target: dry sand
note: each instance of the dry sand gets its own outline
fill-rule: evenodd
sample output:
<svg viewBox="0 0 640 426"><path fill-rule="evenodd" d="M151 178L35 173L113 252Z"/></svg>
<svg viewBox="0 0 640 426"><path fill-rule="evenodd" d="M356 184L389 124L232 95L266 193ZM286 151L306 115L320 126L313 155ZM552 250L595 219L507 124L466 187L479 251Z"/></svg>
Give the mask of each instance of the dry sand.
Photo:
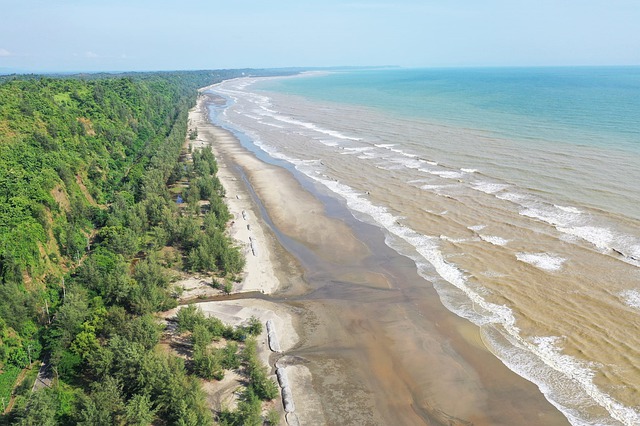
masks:
<svg viewBox="0 0 640 426"><path fill-rule="evenodd" d="M234 284L233 293L256 292L271 294L281 288L281 280L276 273L276 268L283 277L290 266L288 257L277 258L278 244L271 231L262 218L244 183L232 168L233 164L240 164L238 157L243 151L233 152L233 162L229 164L228 159L239 143L231 134L210 124L207 118L207 96L200 96L196 106L189 113L189 129L198 128L198 137L190 142L193 149L212 149L219 166L218 177L225 190L226 196L225 201L233 217L229 230L230 235L242 249L246 260L245 271L242 276L242 282ZM275 363L299 341L296 325L295 309L282 304L251 298L220 301L198 302L199 298L220 295L220 291L212 287L212 278L189 276L175 283L176 287L183 288L181 300L191 300L209 316L215 316L227 324L236 326L245 322L254 315L264 324L270 319L275 327L281 353L274 353L269 347L266 328L258 338L258 353L264 364L270 366L275 381ZM296 407L294 416L288 415L287 419L293 424L293 416L302 424L322 424L322 407L313 390L310 371L305 367L296 363L295 359L288 359L286 367ZM218 409L222 406L233 407L235 403L235 391L240 384L241 378L236 374L226 374L224 381L205 383L211 406ZM262 162L257 161L251 164L243 163L244 169L258 171ZM313 198L294 205L312 205ZM166 313L166 317L173 317L178 309ZM278 176L264 176L265 179L278 179ZM284 219L291 220L294 216L289 215ZM277 198L278 202L284 202L283 198ZM249 154L244 159L249 160Z"/></svg>
<svg viewBox="0 0 640 426"><path fill-rule="evenodd" d="M251 228L260 223L248 197L241 195L239 201L235 196L246 190L228 166L237 165L242 168L275 224L288 235L294 236L324 259L331 262L340 263L344 261L343 253L349 253L353 256L365 257L368 253L367 248L354 237L349 227L342 222L328 217L324 214L324 206L310 193L302 189L296 179L286 170L266 164L242 147L235 136L223 129L213 126L208 122L206 114L206 103L214 101L206 95L199 98L198 104L190 115L192 125L198 128L198 142L202 145L214 141L211 145L220 166L219 177L226 189L230 210L236 214L244 210L250 213L248 218ZM264 237L256 232L259 256L265 244ZM241 228L236 235L246 242L249 236ZM248 275L251 275L252 265L248 264ZM244 224L241 214L239 220ZM264 250L265 261L267 255Z"/></svg>
<svg viewBox="0 0 640 426"><path fill-rule="evenodd" d="M234 292L260 291L266 294L273 293L279 286L279 281L275 274L269 247L274 242L268 239L264 223L260 218L243 182L239 181L224 159L217 151L216 146L222 141L233 137L227 133L211 125L207 120L205 98L200 97L195 108L190 111L189 116L190 128L197 128L198 132L197 140L191 141L193 149L203 149L212 148L218 162L219 169L217 176L225 189L226 195L225 201L233 218L229 231L231 236L242 249L246 259L245 273L242 282L234 286Z"/></svg>

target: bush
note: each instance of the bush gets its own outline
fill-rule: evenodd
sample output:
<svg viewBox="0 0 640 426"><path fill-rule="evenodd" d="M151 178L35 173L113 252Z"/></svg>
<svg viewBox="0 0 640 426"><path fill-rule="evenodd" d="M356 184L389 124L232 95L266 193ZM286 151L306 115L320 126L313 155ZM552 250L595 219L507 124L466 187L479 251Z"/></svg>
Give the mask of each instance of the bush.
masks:
<svg viewBox="0 0 640 426"><path fill-rule="evenodd" d="M246 327L248 333L252 336L257 336L262 333L263 329L262 323L260 321L257 317L254 316L250 317L250 318Z"/></svg>
<svg viewBox="0 0 640 426"><path fill-rule="evenodd" d="M196 325L204 322L205 318L203 312L195 305L192 304L182 308L177 312L176 317L179 332L189 331L193 331Z"/></svg>
<svg viewBox="0 0 640 426"><path fill-rule="evenodd" d="M242 356L245 366L245 373L250 381L249 387L256 396L263 400L272 400L278 396L278 387L276 383L267 377L267 369L260 362L257 356L257 344L255 338L249 338L246 343Z"/></svg>
<svg viewBox="0 0 640 426"><path fill-rule="evenodd" d="M207 348L202 348L198 347L195 351L193 359L194 369L195 374L203 378L221 380L224 378L224 370L221 364L217 351Z"/></svg>
<svg viewBox="0 0 640 426"><path fill-rule="evenodd" d="M271 426L275 426L279 424L280 422L280 414L277 410L273 409L272 409L267 413L267 417L266 419L267 423Z"/></svg>
<svg viewBox="0 0 640 426"><path fill-rule="evenodd" d="M205 325L201 323L195 325L192 334L192 341L195 348L204 348L210 344L213 340L213 336Z"/></svg>
<svg viewBox="0 0 640 426"><path fill-rule="evenodd" d="M233 412L224 409L220 414L218 418L220 425L227 426L258 426L263 424L260 414L261 410L261 404L260 400L250 388L247 388L241 395L237 410Z"/></svg>
<svg viewBox="0 0 640 426"><path fill-rule="evenodd" d="M234 342L228 342L226 346L219 350L221 354L221 364L223 368L230 370L236 369L240 367L240 358L238 355L238 344Z"/></svg>

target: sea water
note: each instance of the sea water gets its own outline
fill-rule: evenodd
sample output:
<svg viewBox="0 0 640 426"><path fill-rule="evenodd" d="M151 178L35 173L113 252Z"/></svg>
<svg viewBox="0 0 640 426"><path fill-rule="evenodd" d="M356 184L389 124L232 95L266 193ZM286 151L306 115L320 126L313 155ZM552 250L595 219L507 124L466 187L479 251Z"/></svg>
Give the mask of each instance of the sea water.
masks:
<svg viewBox="0 0 640 426"><path fill-rule="evenodd" d="M273 157L284 160L343 200L356 218L385 229L387 245L414 260L419 273L434 285L445 307L480 327L484 343L510 369L536 384L548 400L562 411L572 424L640 425L640 184L640 68L533 68L503 69L374 70L307 74L285 78L248 78L222 82L214 91L234 101L218 119L244 133Z"/></svg>

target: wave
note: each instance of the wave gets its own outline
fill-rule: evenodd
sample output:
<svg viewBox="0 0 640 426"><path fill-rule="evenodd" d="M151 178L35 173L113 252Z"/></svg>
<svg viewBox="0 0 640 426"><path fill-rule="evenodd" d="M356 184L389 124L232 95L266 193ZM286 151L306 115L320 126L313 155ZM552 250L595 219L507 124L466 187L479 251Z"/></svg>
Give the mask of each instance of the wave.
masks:
<svg viewBox="0 0 640 426"><path fill-rule="evenodd" d="M365 195L344 184L319 176L308 168L308 163L288 156L259 141L258 146L272 156L289 162L308 177L320 183L345 200L349 208L360 220L380 226L388 232L387 244L396 251L413 259L421 276L433 282L432 267L439 276L464 294L470 303L451 303L447 297L443 297L443 304L453 312L484 329L497 326L506 332L504 336L511 342L512 347L499 349L496 354L510 369L536 384L544 395L570 419L574 425L590 424L580 418L580 413L568 407L574 404L566 402L566 379L572 381L582 389L582 401L594 401L609 411L613 417L627 425L637 424L640 417L634 410L623 406L598 389L593 382L594 372L575 358L562 354L558 344L562 339L553 336L537 337L528 340L521 337L512 312L507 306L494 304L487 301L469 285L463 272L445 259L439 248L438 240L447 238L423 235L400 223L401 218L392 214L384 207L375 205L366 199ZM521 362L525 353L536 368L528 367ZM527 254L537 258L547 262L546 254ZM563 380L549 381L549 375L560 375ZM575 388L570 393L573 400L581 392ZM520 351L520 357L512 357L513 347ZM606 419L601 419L602 425L616 425ZM439 294L447 294L440 287ZM534 375L529 372L533 370L538 372ZM408 243L410 250L403 244ZM546 368L541 370L541 364Z"/></svg>
<svg viewBox="0 0 640 426"><path fill-rule="evenodd" d="M504 246L510 241L508 240L498 236L479 235L479 238L482 240L490 243L497 246Z"/></svg>
<svg viewBox="0 0 640 426"><path fill-rule="evenodd" d="M619 295L625 304L630 307L640 309L640 289L630 289L632 290L627 290L620 293Z"/></svg>
<svg viewBox="0 0 640 426"><path fill-rule="evenodd" d="M516 253L516 257L519 261L527 263L532 265L540 269L553 272L561 270L564 263L567 259L558 256L554 256L550 254L546 253L528 253L520 252Z"/></svg>
<svg viewBox="0 0 640 426"><path fill-rule="evenodd" d="M442 241L461 242L444 235L434 236L421 234L401 223L403 218L391 212L387 207L374 204L367 196L351 187L321 174L318 169L319 160L302 160L291 157L260 140L259 135L244 131L258 147L274 158L287 161L308 177L324 186L341 198L357 219L379 226L385 231L387 244L399 253L413 259L420 275L433 283L444 305L453 312L479 326L494 353L513 371L535 383L546 397L565 414L572 424L640 424L640 414L631 408L624 406L599 389L594 382L594 367L562 353L563 336L522 337L513 313L509 307L492 303L485 299L482 292L469 282L469 276L454 264L446 260L441 248ZM590 224L591 216L584 211L575 207L548 203L530 194L521 194L516 186L512 184L477 180L469 183L470 188L516 204L517 214L550 224L564 234L587 241L603 251L622 240L622 236L603 226ZM433 170L425 166L443 167L436 161L423 159L412 153L396 148L396 144L374 144L370 149L348 147L347 152L371 154L373 147L399 155L384 158L396 166L409 168L447 179L460 179L466 174L475 174L478 170L442 168ZM567 260L557 255L523 251L516 254L516 259L547 271L559 271ZM606 409L613 418L597 419L583 419L583 413L571 408L591 405L595 404ZM620 298L631 307L640 307L640 291L620 293ZM626 235L625 250L631 253L640 252L640 241ZM506 245L509 241L498 236L478 235L480 239L495 245ZM288 123L332 136L332 130L323 129L313 124ZM484 224L468 227L476 233L484 229ZM447 186L433 186L428 188L440 191ZM347 141L354 142L363 140L347 137ZM392 166L378 166L387 169Z"/></svg>
<svg viewBox="0 0 640 426"><path fill-rule="evenodd" d="M498 199L511 202L519 208L518 214L551 225L558 231L568 237L564 241L571 242L573 238L577 238L588 243L602 253L613 253L619 256L622 261L640 268L640 240L638 236L614 230L615 226L607 222L607 220L577 207L559 205L547 202L535 195L520 193L514 185L485 181L476 181L471 183L473 189L492 195Z"/></svg>
<svg viewBox="0 0 640 426"><path fill-rule="evenodd" d="M390 234L388 245L400 253L406 255L414 260L421 276L428 280L431 276L429 272L432 266L440 277L463 292L472 304L473 311L461 311L461 305L446 304L452 311L481 327L498 326L504 330L513 344L533 355L540 361L580 387L586 400L587 396L609 411L613 417L628 425L639 424L640 415L632 409L622 405L605 393L600 391L593 382L594 371L575 358L562 354L558 344L562 338L551 336L536 337L528 340L521 337L512 312L507 306L494 304L485 300L481 295L469 285L464 273L453 264L445 260L443 253L439 250L438 239L453 240L442 236L434 237L420 234L408 227L400 224L399 217L392 214L384 207L374 205L361 194L344 184L322 178L308 173L307 176L321 183L346 201L348 207L362 220L380 226ZM546 377L532 379L549 400L574 420L574 424L586 424L578 418L578 413L566 407L564 388L566 383L549 383ZM521 253L522 259L544 269L557 270L565 260L545 253ZM521 366L514 366L512 361L505 365L512 367L515 372L521 372ZM413 250L407 251L399 242L408 243ZM578 390L574 389L571 393L574 398Z"/></svg>

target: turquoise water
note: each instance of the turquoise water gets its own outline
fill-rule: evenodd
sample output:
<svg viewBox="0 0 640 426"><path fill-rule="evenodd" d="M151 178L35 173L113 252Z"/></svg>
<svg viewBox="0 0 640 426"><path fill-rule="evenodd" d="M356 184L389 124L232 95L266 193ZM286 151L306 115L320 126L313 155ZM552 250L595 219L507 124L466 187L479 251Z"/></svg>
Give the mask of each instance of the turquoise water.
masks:
<svg viewBox="0 0 640 426"><path fill-rule="evenodd" d="M372 70L266 79L250 78L224 82L214 89L231 101L218 117L222 124L239 131L270 156L286 162L344 202L356 218L384 229L388 246L414 261L418 273L436 289L445 307L478 326L485 346L513 371L536 384L545 397L575 425L640 425L640 335L630 325L640 321L640 97L640 68L532 68L526 69Z"/></svg>
<svg viewBox="0 0 640 426"><path fill-rule="evenodd" d="M256 88L303 96L311 99L367 106L401 116L422 118L433 122L479 129L519 141L537 139L581 145L586 144L630 150L640 153L640 67L585 67L581 68L496 68L474 69L405 69L345 72L291 79L272 80L259 83Z"/></svg>

